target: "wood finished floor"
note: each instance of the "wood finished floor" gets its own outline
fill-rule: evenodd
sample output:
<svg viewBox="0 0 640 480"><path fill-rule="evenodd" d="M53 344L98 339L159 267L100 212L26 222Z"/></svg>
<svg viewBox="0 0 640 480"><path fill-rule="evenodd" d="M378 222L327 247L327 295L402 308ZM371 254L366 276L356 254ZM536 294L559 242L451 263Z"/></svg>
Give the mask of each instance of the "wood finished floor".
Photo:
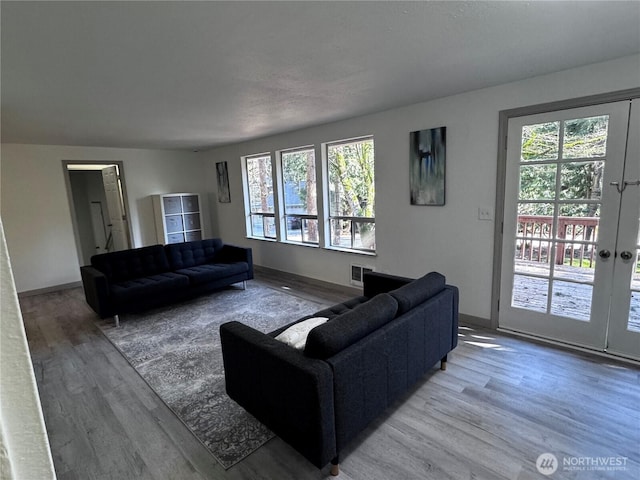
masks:
<svg viewBox="0 0 640 480"><path fill-rule="evenodd" d="M487 330L461 328L458 348L450 355L447 372L435 368L343 452L340 480L412 479L459 480L598 479L640 479L640 369L601 358L525 341ZM226 479L327 479L328 469L318 470L277 437L226 472L158 397L94 325L95 316L85 304L81 288L21 298L22 309L58 480L129 479L181 480ZM335 290L296 279L262 274L258 280L279 287L286 284L293 293L334 303L350 296ZM626 457L624 469L613 471L576 470L563 472L562 460L578 462L594 457ZM551 476L542 476L536 469L536 458L545 451L556 455L562 466Z"/></svg>

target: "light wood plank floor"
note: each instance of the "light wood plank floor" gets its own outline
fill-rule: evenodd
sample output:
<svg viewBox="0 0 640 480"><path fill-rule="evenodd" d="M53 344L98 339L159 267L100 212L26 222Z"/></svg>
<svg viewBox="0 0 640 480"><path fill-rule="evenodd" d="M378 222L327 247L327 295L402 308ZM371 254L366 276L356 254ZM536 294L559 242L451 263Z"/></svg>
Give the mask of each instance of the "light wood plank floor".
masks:
<svg viewBox="0 0 640 480"><path fill-rule="evenodd" d="M450 355L447 372L434 369L342 453L341 480L432 479L522 480L535 479L640 479L640 369L598 357L537 344L490 331L471 328L461 328L458 348ZM328 468L319 471L277 437L226 472L171 412L96 327L93 312L85 305L81 288L21 298L21 304L57 474L60 480L125 479L187 480L192 479L318 479L328 477ZM261 275L257 280L279 287L286 284L293 293L334 303L349 296L338 290L279 275ZM535 467L539 454L554 453L561 466L552 476L542 476ZM584 463L611 457L625 464L615 471L592 470ZM571 461L573 470L564 470L563 461Z"/></svg>

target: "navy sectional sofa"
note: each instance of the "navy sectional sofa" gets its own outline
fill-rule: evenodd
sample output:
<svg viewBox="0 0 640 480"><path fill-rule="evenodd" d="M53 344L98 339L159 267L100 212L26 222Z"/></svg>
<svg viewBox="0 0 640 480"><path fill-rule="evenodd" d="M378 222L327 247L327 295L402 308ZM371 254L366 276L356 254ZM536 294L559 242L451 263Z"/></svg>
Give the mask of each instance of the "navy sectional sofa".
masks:
<svg viewBox="0 0 640 480"><path fill-rule="evenodd" d="M142 310L192 297L230 285L252 279L253 275L252 249L223 244L222 239L208 239L182 243L151 246L96 255L91 258L91 265L81 267L81 274L86 301L101 318L114 316L118 325L118 314Z"/></svg>
<svg viewBox="0 0 640 480"><path fill-rule="evenodd" d="M417 280L373 272L364 275L364 295L321 311L267 334L235 321L223 324L220 329L225 372L226 389L229 396L319 468L332 463L331 473L337 475L339 454L351 440L421 378L439 361L444 370L448 353L456 347L458 335L458 288L445 284L445 277L435 271ZM302 351L274 338L292 325L313 317L326 317L329 321L310 330Z"/></svg>

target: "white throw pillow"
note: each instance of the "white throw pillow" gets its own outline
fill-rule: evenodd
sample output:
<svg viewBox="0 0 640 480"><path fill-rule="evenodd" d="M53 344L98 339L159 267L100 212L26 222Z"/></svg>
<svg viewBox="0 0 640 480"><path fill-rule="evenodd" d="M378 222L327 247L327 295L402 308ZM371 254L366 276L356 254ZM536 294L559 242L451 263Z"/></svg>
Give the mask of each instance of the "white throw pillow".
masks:
<svg viewBox="0 0 640 480"><path fill-rule="evenodd" d="M305 348L307 337L310 331L314 328L328 321L328 318L324 317L313 317L293 325L275 337L275 339L287 344L296 349L301 350Z"/></svg>

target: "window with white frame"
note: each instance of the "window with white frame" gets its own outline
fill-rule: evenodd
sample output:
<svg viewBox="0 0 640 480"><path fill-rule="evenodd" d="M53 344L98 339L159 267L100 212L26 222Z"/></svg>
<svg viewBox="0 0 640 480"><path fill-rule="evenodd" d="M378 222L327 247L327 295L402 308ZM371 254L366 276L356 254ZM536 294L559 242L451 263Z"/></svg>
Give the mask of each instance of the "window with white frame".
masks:
<svg viewBox="0 0 640 480"><path fill-rule="evenodd" d="M246 166L246 178L248 193L249 210L248 215L248 234L253 237L275 239L276 234L273 181L272 174L272 160L269 154L245 158Z"/></svg>
<svg viewBox="0 0 640 480"><path fill-rule="evenodd" d="M329 202L330 246L334 247L374 252L376 247L375 236L375 190L374 167L374 142L372 137L367 137L354 140L326 144Z"/></svg>
<svg viewBox="0 0 640 480"><path fill-rule="evenodd" d="M316 183L315 153L313 147L295 150L283 151L280 156L281 162L282 184L283 188L285 237L287 241L318 245L318 227Z"/></svg>

